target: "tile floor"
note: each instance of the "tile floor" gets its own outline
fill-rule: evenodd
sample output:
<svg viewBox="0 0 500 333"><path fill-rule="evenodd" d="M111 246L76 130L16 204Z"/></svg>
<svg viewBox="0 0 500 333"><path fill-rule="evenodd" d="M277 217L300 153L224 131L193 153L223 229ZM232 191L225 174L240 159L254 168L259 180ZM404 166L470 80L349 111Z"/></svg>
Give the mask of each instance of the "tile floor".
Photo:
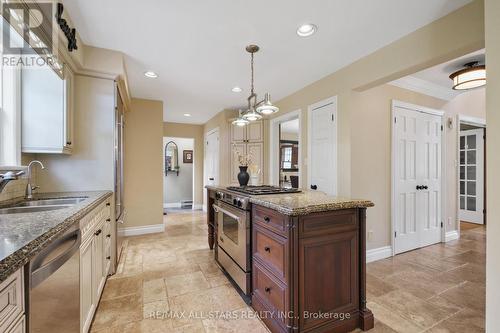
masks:
<svg viewBox="0 0 500 333"><path fill-rule="evenodd" d="M199 211L177 211L165 216L166 230L162 233L128 238L117 273L108 280L90 332L108 333L221 332L268 332L266 328L243 301L213 261L213 252L208 250L205 214ZM485 227L463 230L461 239L443 245L439 244L369 264L367 277L368 303L376 318L375 327L371 333L408 332L484 332L485 276Z"/></svg>

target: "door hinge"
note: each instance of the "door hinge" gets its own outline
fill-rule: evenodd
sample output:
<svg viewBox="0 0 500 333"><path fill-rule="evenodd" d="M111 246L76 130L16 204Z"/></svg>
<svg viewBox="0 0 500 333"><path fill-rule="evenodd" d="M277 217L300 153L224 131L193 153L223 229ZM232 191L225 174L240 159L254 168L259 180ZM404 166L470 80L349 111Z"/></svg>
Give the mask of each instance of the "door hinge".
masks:
<svg viewBox="0 0 500 333"><path fill-rule="evenodd" d="M397 119L398 118L394 117L394 123L397 123Z"/></svg>
<svg viewBox="0 0 500 333"><path fill-rule="evenodd" d="M331 115L332 122L334 122L334 114Z"/></svg>
<svg viewBox="0 0 500 333"><path fill-rule="evenodd" d="M444 129L443 125L441 125L441 131L445 130Z"/></svg>
<svg viewBox="0 0 500 333"><path fill-rule="evenodd" d="M443 222L441 222L441 228L445 227L444 226Z"/></svg>
<svg viewBox="0 0 500 333"><path fill-rule="evenodd" d="M394 235L395 239L397 236L397 232L395 230Z"/></svg>
<svg viewBox="0 0 500 333"><path fill-rule="evenodd" d="M483 214L486 214L486 209L483 209Z"/></svg>

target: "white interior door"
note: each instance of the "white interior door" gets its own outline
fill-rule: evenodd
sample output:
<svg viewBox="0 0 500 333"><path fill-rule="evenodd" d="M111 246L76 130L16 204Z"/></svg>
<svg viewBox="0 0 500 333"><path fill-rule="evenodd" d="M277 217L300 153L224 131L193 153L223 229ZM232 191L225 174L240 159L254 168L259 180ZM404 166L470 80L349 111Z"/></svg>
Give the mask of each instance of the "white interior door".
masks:
<svg viewBox="0 0 500 333"><path fill-rule="evenodd" d="M484 223L484 133L484 129L475 129L460 131L459 157L459 198L460 206L459 217L461 221L482 224Z"/></svg>
<svg viewBox="0 0 500 333"><path fill-rule="evenodd" d="M337 195L337 128L336 123L337 119L336 110L336 101L330 101L329 103L311 108L309 111L309 131L310 135L309 150L309 184L311 189L325 192L331 195Z"/></svg>
<svg viewBox="0 0 500 333"><path fill-rule="evenodd" d="M214 186L219 184L219 132L217 131L213 131L207 135L206 140L206 179L205 181L206 185L210 185Z"/></svg>
<svg viewBox="0 0 500 333"><path fill-rule="evenodd" d="M440 116L420 112L400 107L394 107L394 157L394 209L395 253L399 253L439 242L441 238L441 141L442 133Z"/></svg>

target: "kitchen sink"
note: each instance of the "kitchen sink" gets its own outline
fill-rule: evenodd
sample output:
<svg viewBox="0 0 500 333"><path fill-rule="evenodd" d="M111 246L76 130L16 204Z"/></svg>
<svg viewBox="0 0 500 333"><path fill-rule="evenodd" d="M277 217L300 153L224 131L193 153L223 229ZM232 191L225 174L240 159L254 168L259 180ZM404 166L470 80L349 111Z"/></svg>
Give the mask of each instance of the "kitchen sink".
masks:
<svg viewBox="0 0 500 333"><path fill-rule="evenodd" d="M35 206L13 207L0 209L0 215L9 214L28 213L39 212L57 210L67 208L73 206L71 205L53 205L49 206L45 205L47 206Z"/></svg>
<svg viewBox="0 0 500 333"><path fill-rule="evenodd" d="M43 206L66 205L74 205L86 200L86 197L77 197L73 198L64 198L50 199L46 199L27 201L22 202L15 205L12 207L24 207Z"/></svg>
<svg viewBox="0 0 500 333"><path fill-rule="evenodd" d="M72 198L66 198L46 199L26 201L21 202L6 208L0 209L0 215L7 214L28 213L48 211L57 210L67 208L79 203L87 199L87 197L76 197Z"/></svg>

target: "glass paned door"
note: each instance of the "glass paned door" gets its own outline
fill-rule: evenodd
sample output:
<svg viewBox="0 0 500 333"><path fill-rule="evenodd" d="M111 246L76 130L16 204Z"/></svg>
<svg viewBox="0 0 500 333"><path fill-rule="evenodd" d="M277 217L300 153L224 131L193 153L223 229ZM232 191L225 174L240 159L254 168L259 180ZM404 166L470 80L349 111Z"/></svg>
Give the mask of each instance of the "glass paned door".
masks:
<svg viewBox="0 0 500 333"><path fill-rule="evenodd" d="M459 192L460 220L475 223L483 223L484 189L484 129L460 131L459 154Z"/></svg>

